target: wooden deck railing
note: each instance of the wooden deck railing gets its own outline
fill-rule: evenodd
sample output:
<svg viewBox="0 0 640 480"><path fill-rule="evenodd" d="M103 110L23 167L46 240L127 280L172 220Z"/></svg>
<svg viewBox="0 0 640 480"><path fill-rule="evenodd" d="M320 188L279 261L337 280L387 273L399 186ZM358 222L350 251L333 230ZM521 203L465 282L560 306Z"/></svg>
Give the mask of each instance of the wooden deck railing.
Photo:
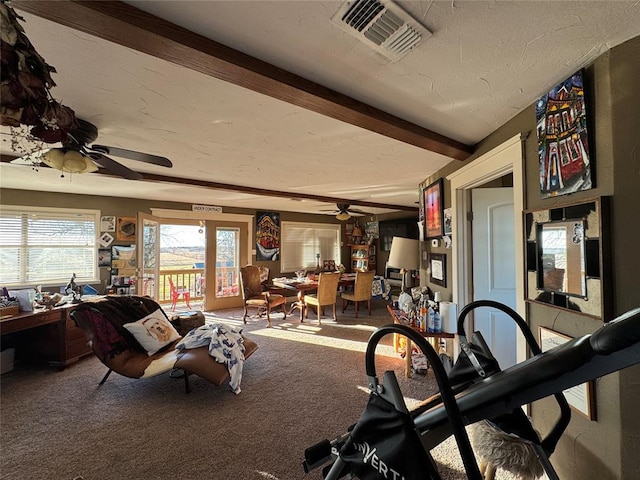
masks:
<svg viewBox="0 0 640 480"><path fill-rule="evenodd" d="M204 269L200 268L190 268L192 269L172 270L160 270L157 286L150 280L144 283L142 290L142 295L153 295L158 287L157 296L159 303L164 304L171 303L171 291L169 281L170 277L177 289L185 289L189 291L191 301L198 303L203 300L205 291L204 274ZM220 297L229 296L234 296L239 294L239 280L237 277L237 269L233 267L218 267L217 271L218 275L217 287L219 290L216 296ZM183 302L182 296L178 301Z"/></svg>
<svg viewBox="0 0 640 480"><path fill-rule="evenodd" d="M184 289L189 291L191 301L197 302L202 301L204 292L204 269L190 268L192 269L174 270L161 270L159 274L157 285L150 281L146 282L143 286L143 295L153 295L157 287L157 294L158 302L162 304L171 303L171 290L169 280L170 277L177 289ZM182 302L184 301L181 297L178 301Z"/></svg>

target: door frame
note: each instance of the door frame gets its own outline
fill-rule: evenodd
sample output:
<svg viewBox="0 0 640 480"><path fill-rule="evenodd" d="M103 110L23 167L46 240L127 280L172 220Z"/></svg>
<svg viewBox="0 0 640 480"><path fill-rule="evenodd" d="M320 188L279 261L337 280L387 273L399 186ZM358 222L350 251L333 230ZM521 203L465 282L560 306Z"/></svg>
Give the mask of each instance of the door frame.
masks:
<svg viewBox="0 0 640 480"><path fill-rule="evenodd" d="M246 258L246 263L252 263L252 259L255 254L255 242L254 215L224 213L219 212L194 211L165 209L159 208L151 208L152 214L156 217L164 219L174 219L200 221L207 221L207 238L210 234L210 226L209 222L214 222L224 224L229 224L235 228L240 228L242 237L242 230L246 229L247 235L247 240L246 251L240 251L240 268L242 265L242 259ZM237 297L232 297L229 299L222 299L214 301L212 296L205 296L204 310L213 310L217 302L222 301L222 306L218 303L216 307L223 308L230 308L242 305L242 294ZM205 268L205 277L207 285L215 285L214 279L215 268ZM210 252L210 240L208 239L206 248L208 256Z"/></svg>
<svg viewBox="0 0 640 480"><path fill-rule="evenodd" d="M136 284L136 294L141 296L145 295L144 283L145 267L144 262L145 240L144 236L145 220L154 223L157 230L157 234L154 246L156 263L153 269L153 273L154 285L152 299L157 302L159 289L158 281L159 277L159 251L159 236L160 220L159 218L141 211L137 211L137 227L136 250L137 259L136 270L136 275L137 279Z"/></svg>
<svg viewBox="0 0 640 480"><path fill-rule="evenodd" d="M515 245L515 280L516 310L526 321L526 307L524 291L524 232L523 228L524 194L524 171L522 145L528 134L518 134L446 177L450 181L452 206L451 204L453 230L452 235L453 244L452 267L452 292L453 302L464 306L472 300L472 281L471 227L467 219L467 212L471 211L470 190L510 173L513 177ZM526 359L526 344L522 335L517 335L516 357L518 362Z"/></svg>
<svg viewBox="0 0 640 480"><path fill-rule="evenodd" d="M222 222L231 222L246 223L248 233L247 252L247 258L251 261L252 257L255 253L254 246L255 243L254 238L255 233L253 230L254 215L237 214L210 212L196 211L176 210L156 208L151 208L152 215L161 218L177 219L208 220Z"/></svg>

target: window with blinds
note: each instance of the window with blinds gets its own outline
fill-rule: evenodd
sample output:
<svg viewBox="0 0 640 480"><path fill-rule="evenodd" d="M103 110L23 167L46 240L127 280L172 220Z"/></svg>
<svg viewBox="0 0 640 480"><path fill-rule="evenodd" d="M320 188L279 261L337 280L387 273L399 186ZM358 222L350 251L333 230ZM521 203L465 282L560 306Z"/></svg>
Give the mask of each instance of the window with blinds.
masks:
<svg viewBox="0 0 640 480"><path fill-rule="evenodd" d="M97 245L96 238L100 212L95 210L84 210L3 206L0 212L0 285L5 286L66 285L74 272L76 276L76 283L94 283L99 281L97 262Z"/></svg>
<svg viewBox="0 0 640 480"><path fill-rule="evenodd" d="M292 272L302 269L315 269L318 263L322 265L323 260L334 260L337 266L340 262L340 225L292 222L281 222L281 272Z"/></svg>

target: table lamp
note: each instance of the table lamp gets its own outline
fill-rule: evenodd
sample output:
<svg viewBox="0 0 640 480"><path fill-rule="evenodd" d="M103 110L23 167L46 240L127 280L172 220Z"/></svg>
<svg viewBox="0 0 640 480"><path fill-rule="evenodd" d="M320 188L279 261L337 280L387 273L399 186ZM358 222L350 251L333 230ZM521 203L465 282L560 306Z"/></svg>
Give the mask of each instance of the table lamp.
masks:
<svg viewBox="0 0 640 480"><path fill-rule="evenodd" d="M393 237L388 263L389 267L399 268L401 269L402 281L402 292L405 292L406 284L405 280L407 271L419 269L419 240L411 239L400 237Z"/></svg>

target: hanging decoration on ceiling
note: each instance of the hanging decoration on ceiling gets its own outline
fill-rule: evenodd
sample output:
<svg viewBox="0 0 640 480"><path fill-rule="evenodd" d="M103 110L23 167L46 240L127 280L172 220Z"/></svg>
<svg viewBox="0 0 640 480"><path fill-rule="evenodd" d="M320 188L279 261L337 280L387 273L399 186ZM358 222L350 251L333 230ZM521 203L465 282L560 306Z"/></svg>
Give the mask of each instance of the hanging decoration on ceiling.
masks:
<svg viewBox="0 0 640 480"><path fill-rule="evenodd" d="M0 125L12 127L12 146L14 151L27 154L40 149L41 144L30 151L21 152L18 137L22 135L35 142L56 143L66 141L69 130L77 126L74 111L56 101L49 91L56 85L51 76L57 70L41 57L32 45L19 21L26 21L2 0L0 4L1 42Z"/></svg>

